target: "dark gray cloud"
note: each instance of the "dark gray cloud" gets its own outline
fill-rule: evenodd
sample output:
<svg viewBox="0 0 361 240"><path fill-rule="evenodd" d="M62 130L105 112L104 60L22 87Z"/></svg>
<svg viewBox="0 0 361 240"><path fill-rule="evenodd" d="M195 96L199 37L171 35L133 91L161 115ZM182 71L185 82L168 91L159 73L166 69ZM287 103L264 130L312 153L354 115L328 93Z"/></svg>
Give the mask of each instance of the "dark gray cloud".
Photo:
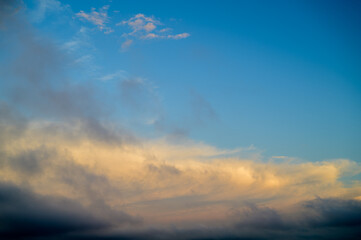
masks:
<svg viewBox="0 0 361 240"><path fill-rule="evenodd" d="M235 223L236 228L246 229L255 228L259 228L269 230L274 230L283 229L287 228L287 224L284 221L281 216L276 210L269 208L265 207L261 208L256 206L256 205L251 203L247 203L245 207L240 211L236 211L235 215L240 219L236 224Z"/></svg>
<svg viewBox="0 0 361 240"><path fill-rule="evenodd" d="M253 205L249 205L237 214L241 219L232 226L220 223L214 226L196 225L192 228L180 228L174 227L137 230L120 230L94 231L90 233L86 231L76 233L69 235L55 235L52 239L140 239L165 239L186 240L190 239L195 240L222 240L228 239L251 240L263 240L284 239L290 240L313 239L339 239L354 240L359 239L361 232L360 218L361 214L360 208L361 202L354 200L330 199L315 199L315 200L304 202L299 205L297 218L287 216L279 213L275 210L268 208L257 207Z"/></svg>
<svg viewBox="0 0 361 240"><path fill-rule="evenodd" d="M25 150L9 156L1 152L1 167L10 169L16 173L19 179L22 184L16 185L4 182L0 182L0 239L28 239L31 237L50 236L59 237L66 233L75 232L80 232L84 234L88 231L94 232L95 230L132 225L138 225L142 222L140 218L131 216L124 212L110 207L104 200L110 196L116 196L120 197L121 193L116 190L105 176L93 173L85 167L75 163L68 156L59 154L56 150L43 147L39 147L31 150ZM57 179L56 182L67 185L75 193L82 197L77 200L48 196L44 196L33 193L27 181L32 176L41 176L40 171L50 173L53 179ZM86 198L87 207L80 203Z"/></svg>
<svg viewBox="0 0 361 240"><path fill-rule="evenodd" d="M304 202L302 205L306 213L304 217L306 222L311 226L329 228L327 227L334 228L332 227L338 228L347 227L351 228L356 227L361 227L361 202L357 200L350 200L332 199L334 198L327 199L317 198L316 200Z"/></svg>
<svg viewBox="0 0 361 240"><path fill-rule="evenodd" d="M260 207L250 204L245 208L237 212L239 219L235 224L235 229L238 234L241 232L249 237L256 237L262 239L358 239L361 233L361 201L355 200L349 200L333 198L318 198L310 201L303 202L294 207L291 214L282 213L270 208L264 207Z"/></svg>
<svg viewBox="0 0 361 240"><path fill-rule="evenodd" d="M46 197L35 194L19 187L1 182L0 185L0 238L5 239L26 239L32 237L55 235L59 235L70 232L77 231L95 230L110 227L111 223L94 215L90 210L75 202L68 199Z"/></svg>

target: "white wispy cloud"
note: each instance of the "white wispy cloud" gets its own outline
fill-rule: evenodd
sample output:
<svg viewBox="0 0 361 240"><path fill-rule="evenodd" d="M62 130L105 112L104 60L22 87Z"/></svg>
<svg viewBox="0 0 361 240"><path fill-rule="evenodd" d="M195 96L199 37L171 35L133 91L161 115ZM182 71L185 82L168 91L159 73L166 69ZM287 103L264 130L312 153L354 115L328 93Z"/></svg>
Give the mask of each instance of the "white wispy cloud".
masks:
<svg viewBox="0 0 361 240"><path fill-rule="evenodd" d="M123 50L127 50L133 42L133 40L130 39L126 40L126 41L122 43L121 48Z"/></svg>
<svg viewBox="0 0 361 240"><path fill-rule="evenodd" d="M103 81L107 81L119 78L125 78L127 76L127 72L123 70L118 70L120 71L117 71L113 73L105 75L99 78L99 80Z"/></svg>
<svg viewBox="0 0 361 240"><path fill-rule="evenodd" d="M99 30L103 31L105 33L110 33L114 31L113 29L105 25L108 23L110 18L108 15L108 13L109 5L105 5L107 6L104 6L97 11L96 10L95 8L92 8L90 13L87 13L82 10L78 13L75 15L82 19L84 19L97 26Z"/></svg>
<svg viewBox="0 0 361 240"><path fill-rule="evenodd" d="M146 35L141 37L141 39L174 39L176 40L186 38L190 36L190 34L189 33L185 33L173 35L163 35L152 33L150 33Z"/></svg>
<svg viewBox="0 0 361 240"><path fill-rule="evenodd" d="M148 40L153 39L175 39L173 40L183 39L189 37L190 35L189 33L169 34L172 30L171 28L166 28L163 23L162 23L153 16L150 17L143 14L139 13L127 20L124 20L115 25L120 26L126 26L131 29L131 31L122 35L124 37L128 39L121 45L123 50L127 49L134 41L136 39ZM160 30L160 26L164 26L161 28Z"/></svg>
<svg viewBox="0 0 361 240"><path fill-rule="evenodd" d="M67 5L62 5L60 1L54 0L38 0L37 3L37 4L34 10L30 12L31 17L34 22L40 22L44 20L47 14L48 16L49 14L50 13L59 12L68 8L70 7Z"/></svg>
<svg viewBox="0 0 361 240"><path fill-rule="evenodd" d="M188 33L182 33L180 34L172 35L168 35L167 38L174 39L181 39L189 37L191 35Z"/></svg>

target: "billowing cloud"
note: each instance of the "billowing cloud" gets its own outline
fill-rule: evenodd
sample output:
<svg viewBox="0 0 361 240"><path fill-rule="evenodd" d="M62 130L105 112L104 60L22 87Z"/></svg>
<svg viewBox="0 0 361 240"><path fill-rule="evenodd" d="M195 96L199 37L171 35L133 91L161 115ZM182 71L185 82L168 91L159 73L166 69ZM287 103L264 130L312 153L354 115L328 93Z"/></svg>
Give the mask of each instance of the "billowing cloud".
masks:
<svg viewBox="0 0 361 240"><path fill-rule="evenodd" d="M181 229L181 235L192 230L201 237L208 236L199 229L194 229L194 224L201 224L223 236L230 233L234 236L254 237L258 236L267 239L267 232L276 236L288 236L295 231L298 235L301 228L313 234L326 234L326 228L339 233L346 231L355 232L360 223L360 201L355 199L361 195L361 189L357 183L346 186L341 179L357 175L361 170L360 164L346 160L337 160L312 163L308 162L291 163L287 161L278 163L266 162L260 159L242 158L243 150L221 150L208 145L192 142L170 144L163 139L132 142L127 140L117 144L97 138L83 130L90 127L84 123L58 124L56 129L53 123L46 123L29 122L25 130L12 136L1 148L1 180L20 189L26 181L26 186L37 196L52 196L52 198L63 198L81 205L88 214L93 214L101 219L108 216L105 222L115 224L122 234L130 234L131 229L140 228L135 232L139 234L153 226L167 236L168 227L170 223ZM0 127L11 130L11 122Z"/></svg>

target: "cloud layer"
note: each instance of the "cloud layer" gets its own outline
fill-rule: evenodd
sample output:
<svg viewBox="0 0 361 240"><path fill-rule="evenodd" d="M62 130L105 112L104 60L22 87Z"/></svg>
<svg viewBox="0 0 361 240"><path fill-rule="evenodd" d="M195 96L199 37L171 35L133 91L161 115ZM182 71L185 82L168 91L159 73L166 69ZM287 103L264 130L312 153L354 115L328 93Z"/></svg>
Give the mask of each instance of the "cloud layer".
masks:
<svg viewBox="0 0 361 240"><path fill-rule="evenodd" d="M361 190L358 184L345 185L340 179L358 174L361 166L348 160L337 160L312 163L308 162L291 163L286 161L281 163L266 162L253 158L241 158L243 150L229 151L194 142L184 142L180 144L170 144L161 139L132 142L115 140L123 138L120 135L106 141L88 134L90 126L82 122L74 123L28 122L26 127L16 132L11 131L18 123L11 124L4 119L1 128L2 136L8 140L1 145L1 169L2 215L7 227L1 231L4 236L12 236L16 233L15 229L23 228L22 235L27 236L65 233L91 230L101 236L102 232L124 235L151 234L150 229L155 229L166 238L178 232L169 232L172 224L186 239L193 230L196 237L208 237L206 228L216 232L220 239L230 234L234 236L268 238L268 232L272 236L289 236L294 233L296 240L304 234L312 236L328 236L330 231L340 235L348 231L352 233L357 232L361 223L361 203L357 199L361 194ZM30 225L26 222L29 218L33 220L39 218ZM5 219L15 219L10 223ZM33 206L31 212L27 206ZM44 227L50 231L43 232ZM66 220L71 216L72 221Z"/></svg>

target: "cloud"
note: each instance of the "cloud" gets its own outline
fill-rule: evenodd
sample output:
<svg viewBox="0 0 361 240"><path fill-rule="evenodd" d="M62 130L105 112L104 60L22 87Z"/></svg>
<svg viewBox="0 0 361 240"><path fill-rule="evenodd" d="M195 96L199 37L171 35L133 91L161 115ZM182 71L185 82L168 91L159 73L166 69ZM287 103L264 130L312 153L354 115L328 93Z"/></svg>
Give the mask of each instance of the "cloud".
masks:
<svg viewBox="0 0 361 240"><path fill-rule="evenodd" d="M170 39L177 39L175 40L180 39L187 38L191 35L188 33L182 33L180 34L172 35L168 35L167 38Z"/></svg>
<svg viewBox="0 0 361 240"><path fill-rule="evenodd" d="M128 25L133 31L127 34L128 35L134 35L138 34L143 31L148 32L153 31L156 27L156 26L161 24L160 22L153 17L147 17L143 14L138 14L134 16L127 20L125 20L117 24L118 26L121 25Z"/></svg>
<svg viewBox="0 0 361 240"><path fill-rule="evenodd" d="M174 35L161 35L153 33L149 33L145 35L140 37L142 39L174 39L178 40L176 39L181 39L189 37L190 35L189 33L185 33Z"/></svg>
<svg viewBox="0 0 361 240"><path fill-rule="evenodd" d="M25 239L33 237L60 236L66 233L81 231L94 231L104 229L111 227L114 223L104 216L99 216L91 209L87 208L75 201L66 198L47 196L43 196L9 183L0 182L0 220L1 224L0 233L0 237L7 239ZM124 215L124 221L131 221L131 218Z"/></svg>
<svg viewBox="0 0 361 240"><path fill-rule="evenodd" d="M148 33L149 32L155 29L157 27L152 23L151 22L147 23L144 27L144 31L145 29Z"/></svg>
<svg viewBox="0 0 361 240"><path fill-rule="evenodd" d="M309 226L326 228L331 227L354 227L361 226L361 201L357 200L346 200L334 198L324 199L320 198L316 198L315 200L306 201L302 203L302 207L305 212L303 216L305 221Z"/></svg>
<svg viewBox="0 0 361 240"><path fill-rule="evenodd" d="M108 81L116 79L121 79L125 78L125 77L127 74L127 72L123 70L120 70L113 73L109 74L108 74L99 78L99 80L104 81Z"/></svg>
<svg viewBox="0 0 361 240"><path fill-rule="evenodd" d="M69 210L74 205L81 213L75 212L74 219L85 214L84 219L99 222L99 227L104 226L104 230L96 232L91 236L129 237L143 239L162 237L166 239L173 236L177 239L205 238L224 239L231 237L264 239L301 238L304 231L307 236L338 236L342 233L357 233L360 222L360 201L352 200L361 195L361 189L357 183L346 186L341 179L361 173L361 165L347 160L338 160L318 162L269 162L254 158L243 157L244 150L224 150L208 145L191 141L185 141L172 144L165 139L140 139L133 141L125 137L121 131L103 131L111 126L99 126L99 121L89 122L84 121L74 122L45 122L29 121L20 132L6 131L24 123L15 114L8 111L0 122L0 131L6 133L6 141L0 145L1 164L0 173L0 181L21 189L25 186L33 192L19 197L24 203L44 207L44 222L60 221L55 224L62 229L62 219L67 219L67 213L57 199L66 199L72 203L63 207ZM33 220L39 216L32 212L19 213L10 212L6 217L13 216L15 223L9 222L9 227L4 234L15 234L12 229L18 228L17 222L31 215ZM55 227L54 234L74 231L72 221L63 220L69 225L59 232ZM22 209L20 204L15 201L5 200L12 209ZM87 236L88 227L78 229L83 236ZM32 229L41 229L41 225L35 225ZM29 235L28 230L24 227L23 233ZM59 206L54 211L50 206ZM32 198L46 200L38 202ZM169 224L177 227L169 228Z"/></svg>
<svg viewBox="0 0 361 240"><path fill-rule="evenodd" d="M135 40L138 39L148 40L153 39L173 39L175 40L187 38L191 35L188 33L184 33L172 35L166 33L172 30L171 28L163 28L158 30L159 27L164 25L154 17L148 17L143 14L139 13L127 20L122 21L117 24L119 26L125 25L129 27L132 31L127 33L122 34L124 35L122 36L128 39L123 43L122 48L127 48ZM132 42L128 42L131 40Z"/></svg>
<svg viewBox="0 0 361 240"><path fill-rule="evenodd" d="M170 28L164 28L158 31L162 33L167 32L173 30Z"/></svg>
<svg viewBox="0 0 361 240"><path fill-rule="evenodd" d="M109 21L110 17L109 17L107 12L109 8L109 4L105 6L101 7L97 12L95 8L92 8L90 13L87 13L82 10L78 13L75 15L77 16L81 19L84 19L93 24L97 26L99 30L100 30L107 34L113 32L114 30L106 25Z"/></svg>
<svg viewBox="0 0 361 240"><path fill-rule="evenodd" d="M133 41L134 40L129 39L127 40L126 41L122 43L121 48L122 50L126 50L132 45Z"/></svg>

